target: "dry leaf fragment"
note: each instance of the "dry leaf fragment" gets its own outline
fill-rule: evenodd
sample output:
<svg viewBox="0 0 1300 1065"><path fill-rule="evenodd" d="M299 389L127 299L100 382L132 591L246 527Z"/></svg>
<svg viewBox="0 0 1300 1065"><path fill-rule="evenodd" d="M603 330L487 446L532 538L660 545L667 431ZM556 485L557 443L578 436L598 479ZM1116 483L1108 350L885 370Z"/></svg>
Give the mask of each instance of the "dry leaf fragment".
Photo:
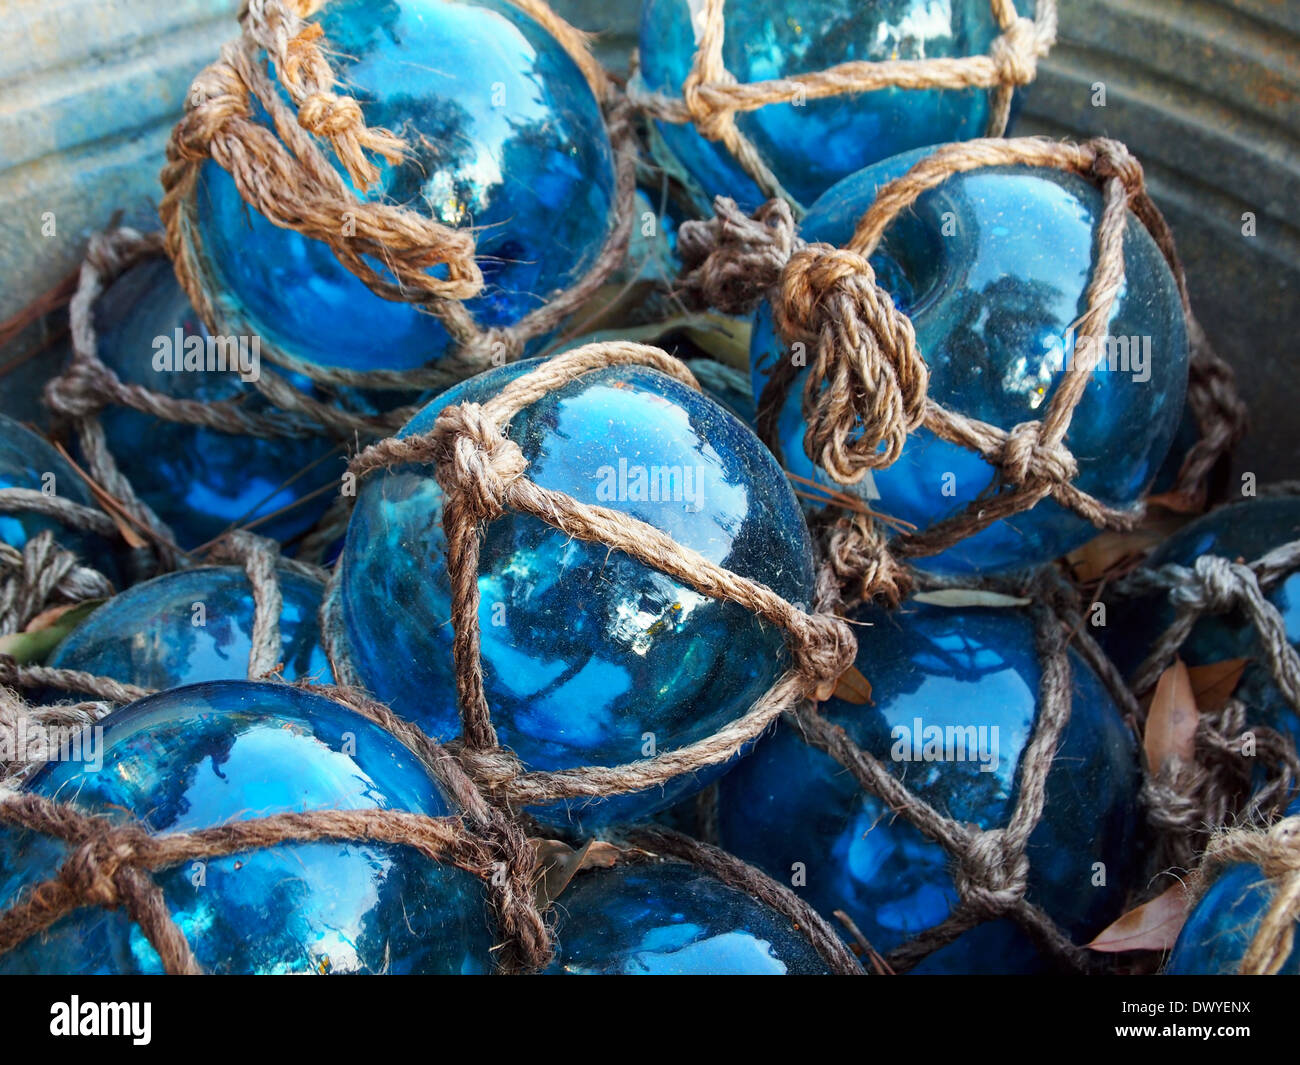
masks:
<svg viewBox="0 0 1300 1065"><path fill-rule="evenodd" d="M1175 883L1160 895L1124 914L1099 934L1087 947L1097 952L1110 953L1140 950L1172 950L1190 909L1190 896L1183 883Z"/></svg>
<svg viewBox="0 0 1300 1065"><path fill-rule="evenodd" d="M1204 714L1218 712L1233 695L1250 660L1246 658L1236 658L1187 668L1198 711Z"/></svg>
<svg viewBox="0 0 1300 1065"><path fill-rule="evenodd" d="M833 692L834 697L844 701L858 705L873 704L872 695L872 685L867 679L856 667L851 666L839 677Z"/></svg>
<svg viewBox="0 0 1300 1065"><path fill-rule="evenodd" d="M579 871L591 868L608 868L615 864L622 853L620 848L604 841L588 840L581 848L576 850L561 841L535 838L530 841L533 846L541 873L536 886L536 901L539 909L544 910L554 903Z"/></svg>
<svg viewBox="0 0 1300 1065"><path fill-rule="evenodd" d="M1175 758L1190 765L1195 759L1195 742L1199 713L1188 670L1182 659L1177 659L1159 678L1152 699L1144 733L1144 747L1149 767L1156 773Z"/></svg>

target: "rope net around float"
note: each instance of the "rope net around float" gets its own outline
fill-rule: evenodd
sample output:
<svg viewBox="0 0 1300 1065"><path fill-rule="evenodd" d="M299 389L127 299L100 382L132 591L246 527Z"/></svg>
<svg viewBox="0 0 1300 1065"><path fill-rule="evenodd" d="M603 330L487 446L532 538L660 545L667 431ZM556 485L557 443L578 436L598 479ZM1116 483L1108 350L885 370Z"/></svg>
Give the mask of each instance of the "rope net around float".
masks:
<svg viewBox="0 0 1300 1065"><path fill-rule="evenodd" d="M325 840L386 843L413 848L431 860L452 863L483 881L500 943L493 949L501 973L529 973L544 967L553 958L551 900L539 888L547 869L541 848L525 832L525 822L480 788L466 771L464 753L443 746L356 689L299 682L294 686L330 698L385 729L410 749L460 811L459 816L435 817L391 810L322 810L278 814L200 830L154 835L141 824L112 820L18 789L18 784L40 766L33 762L0 763L0 822L63 840L70 852L50 878L27 891L0 913L0 955L87 905L123 910L140 928L170 974L196 974L203 971L152 875L194 860L206 860L284 844ZM862 969L830 925L790 890L722 851L658 825L621 828L616 861L674 860L690 863L785 915L815 948L833 973L860 974ZM102 676L25 666L23 675L0 676L1 683L51 684L101 695L107 702L34 706L0 686L0 730L71 728L90 726L110 711L112 701L125 702L151 693ZM241 561L254 592L254 622L248 668L249 679L273 677L280 654L278 569L286 564L273 541L241 532L222 543L213 558ZM289 567L321 577L319 570L289 562Z"/></svg>
<svg viewBox="0 0 1300 1065"><path fill-rule="evenodd" d="M275 224L327 244L341 264L383 299L407 302L438 318L453 340L453 350L425 369L399 371L328 368L297 358L263 337L263 354L272 364L328 387L420 390L444 387L493 365L517 359L530 339L546 335L596 291L624 259L631 231L638 150L630 110L588 48L586 36L555 15L542 0L510 0L551 33L579 67L602 109L615 157L616 193L609 233L594 263L579 280L509 326L484 328L465 305L485 287L471 230L448 227L409 208L358 198L329 160L323 139L356 187L367 188L378 178L374 157L400 163L407 146L391 132L366 126L360 104L339 91L319 25L304 20L323 5L317 0L248 0L241 18L243 35L223 47L220 58L195 78L185 113L169 139L160 211L177 277L203 322L215 333L244 333L238 312L213 295L217 288L196 224L196 185L201 164L210 158L228 172L246 203ZM373 437L403 425L409 410L374 419L352 414L306 395L278 373L264 371L256 385L279 410L301 413L323 426ZM272 117L273 130L251 118L254 100ZM347 215L355 224L345 234L339 221ZM376 259L386 263L388 275L370 265Z"/></svg>
<svg viewBox="0 0 1300 1065"><path fill-rule="evenodd" d="M777 198L749 218L721 199L714 219L682 226L683 290L700 303L739 314L770 298L782 336L805 341L813 355L803 402L809 455L847 485L898 455L907 433L921 426L979 453L999 471L988 493L964 514L886 543L869 514L827 508L815 531L821 558L812 614L689 551L647 524L536 486L506 429L519 409L586 370L620 363L650 366L694 386L682 363L657 350L627 343L592 345L555 357L484 403L446 408L429 434L370 445L350 465L359 477L402 463L431 464L444 491L462 736L442 747L359 692L339 640L336 575L329 578L321 625L338 688L316 688L394 732L447 787L465 814L456 820L372 811L286 815L157 839L11 789L31 766L1 766L0 819L66 839L71 853L57 876L0 915L0 952L84 904L122 907L138 922L170 972L198 968L149 873L184 861L298 839L372 839L412 846L484 878L502 934L501 970L533 971L550 958L549 932L534 894L538 863L516 810L534 804L634 792L728 759L782 717L950 855L960 902L948 919L889 954L884 966L901 972L984 919L1011 917L1062 968L1084 971L1105 963L1072 942L1026 897L1028 839L1042 815L1046 779L1071 702L1069 646L1097 671L1124 713L1140 724L1143 710L1087 632L1074 594L1050 568L1026 580L1042 671L1037 722L1023 759L1016 807L1007 826L986 831L952 821L922 801L815 709L855 657L852 631L836 614L872 597L896 604L924 578L906 566L1050 495L1102 527L1131 529L1141 511L1110 508L1073 486L1076 465L1063 440L1093 364L1067 377L1040 419L1005 431L946 410L925 395L929 376L909 323L878 286L868 260L892 218L953 172L1010 163L1061 167L1100 184L1104 203L1081 337L1103 333L1123 274L1122 235L1130 208L1153 235L1178 281L1192 348L1189 400L1203 434L1184 462L1176 489L1190 504L1204 500L1208 472L1242 431L1243 413L1228 370L1211 351L1192 314L1172 237L1144 189L1141 168L1120 144L983 140L942 148L884 189L843 250L799 240L792 206ZM574 31L537 0L515 2L557 36L586 75L605 111L617 152L619 208L600 260L576 286L508 329L481 329L463 306L481 287L471 236L400 208L357 200L314 139L324 137L359 188L370 179L370 155L401 151L391 134L366 127L355 102L337 93L317 30L302 21L315 5L249 0L241 36L203 73L169 148L162 239L121 231L94 242L72 305L74 364L47 392L53 410L74 422L92 475L114 501L113 519L91 509L79 525L104 532L124 519L151 541L165 568L185 564L167 528L138 500L113 463L95 414L110 402L190 424L267 437L316 433L372 438L394 428L407 411L369 418L329 407L264 369L259 386L273 410L177 400L122 383L96 356L92 304L114 277L144 256L171 253L184 288L209 328L228 324L227 310L208 301L204 255L192 219L197 168L209 157L230 171L244 199L270 219L330 244L341 262L384 298L408 300L443 320L458 347L440 367L402 374L305 368L285 352L264 349L269 361L328 386L421 388L446 384L482 369L501 352L510 360L588 297L624 254L636 160L629 111ZM629 765L531 773L497 743L481 673L476 578L483 527L510 511L531 514L568 536L609 545L706 595L742 604L785 631L792 665L761 700L710 738ZM1050 40L1055 4L1040 2L1037 22L1016 19L1008 0L993 2L1004 32L992 58L855 65L754 87L731 85L720 72L722 3L708 0L705 39L681 108L635 98L654 118L697 120L744 156L733 115L764 103L763 93L824 95L882 87L996 87L1002 104ZM1199 766L1201 750L1223 754L1234 734L1227 720L1202 724L1194 782L1148 778L1142 797L1167 849L1193 857L1191 828L1227 824L1235 810L1221 765ZM860 971L831 928L791 892L717 849L655 827L621 830L627 847L694 863L776 907L806 932L835 972ZM38 708L0 687L0 727L22 715L47 723L87 723L146 692L119 680L0 662L0 685L60 688L91 700ZM43 542L20 560L1 557L0 618L19 627L40 602L89 599L97 585ZM215 548L209 558L241 561L254 588L255 627L249 677L273 676L279 652L277 566L295 565L266 540L241 534ZM778 373L761 399L761 430L775 444L775 412L795 375ZM1260 747L1275 782L1295 773L1295 752L1283 740ZM341 238L335 223L345 209L357 218L357 237ZM249 119L254 97L272 116L275 132ZM271 57L291 108L271 82L261 51ZM394 281L372 272L368 255L389 262Z"/></svg>
<svg viewBox="0 0 1300 1065"><path fill-rule="evenodd" d="M1267 828L1239 828L1220 831L1212 836L1189 887L1194 897L1201 895L1217 875L1232 864L1247 863L1258 866L1273 895L1241 960L1238 972L1243 975L1276 975L1287 962L1296 946L1296 933L1300 918L1300 816L1290 816L1277 821Z"/></svg>
<svg viewBox="0 0 1300 1065"><path fill-rule="evenodd" d="M1147 804L1153 812L1166 866L1192 869L1215 828L1276 815L1286 807L1300 781L1300 764L1293 743L1279 731L1251 722L1252 707L1234 693L1216 710L1199 714L1196 734L1197 761L1164 767L1146 780ZM1171 622L1156 638L1128 683L1139 694L1152 691L1165 670L1174 663L1197 622L1206 617L1232 613L1253 629L1264 655L1259 663L1288 705L1300 714L1300 656L1288 638L1285 621L1267 595L1300 570L1300 540L1278 545L1257 559L1247 561L1203 554L1189 567L1171 563L1155 568L1141 567L1122 577L1106 596L1117 601L1153 596L1165 598L1174 613ZM1300 485L1282 485L1260 491L1262 495L1292 495ZM1262 784L1251 770L1258 765L1268 769ZM1248 739L1255 746L1253 758L1243 754Z"/></svg>
<svg viewBox="0 0 1300 1065"><path fill-rule="evenodd" d="M933 555L1048 497L1102 529L1131 530L1144 518L1144 506L1111 507L1075 486L1078 464L1064 441L1074 414L1104 349L1103 340L1124 275L1123 238L1130 210L1154 238L1177 282L1190 342L1189 401L1202 433L1182 464L1174 493L1193 507L1204 502L1209 472L1244 431L1245 411L1235 392L1231 370L1213 353L1191 309L1183 272L1168 225L1146 191L1141 166L1121 143L1100 138L1080 145L1025 138L975 140L940 147L881 189L844 248L801 241L789 205L773 199L747 217L728 199L718 198L713 220L683 223L678 241L684 267L680 287L689 301L730 313L750 313L766 298L783 341L806 344L809 370L802 396L806 454L839 485L852 485L898 458L908 434L923 427L942 439L980 455L995 471L989 486L962 511L918 531L897 531L887 544L875 522L860 513L838 514L832 501L820 517L831 529L829 560L849 586L849 600L882 593L896 603L910 586L905 561ZM1100 186L1103 202L1085 311L1076 324L1076 363L1054 391L1041 418L1004 429L942 406L927 395L929 372L909 320L879 285L869 261L890 223L926 192L957 173L1006 164L1046 167L1072 172ZM782 358L759 397L759 434L780 458L776 419L800 369Z"/></svg>
<svg viewBox="0 0 1300 1065"><path fill-rule="evenodd" d="M848 61L824 70L741 84L724 63L725 0L703 0L691 17L697 43L690 70L679 96L650 92L634 84L629 94L634 105L649 117L675 124L692 124L705 139L720 143L767 197L784 201L798 218L804 209L781 184L750 139L740 130L735 117L771 104L802 104L808 100L883 90L988 89L993 93L986 133L987 137L1000 137L1007 127L1014 90L1035 80L1038 59L1048 54L1055 41L1057 24L1056 0L1037 0L1035 18L1020 17L1012 0L988 0L1000 31L986 55L910 60Z"/></svg>

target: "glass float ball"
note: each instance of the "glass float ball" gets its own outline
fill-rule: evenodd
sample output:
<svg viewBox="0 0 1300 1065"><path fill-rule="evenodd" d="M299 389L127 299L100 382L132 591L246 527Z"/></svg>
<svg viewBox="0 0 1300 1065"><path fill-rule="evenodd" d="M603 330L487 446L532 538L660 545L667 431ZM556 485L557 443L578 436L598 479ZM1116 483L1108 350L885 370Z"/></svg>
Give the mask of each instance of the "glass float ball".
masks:
<svg viewBox="0 0 1300 1065"><path fill-rule="evenodd" d="M1083 178L1048 168L994 167L957 174L928 192L890 225L872 262L879 281L913 323L920 352L931 370L929 397L948 408L1008 430L1020 423L1040 419L1073 364L1076 348L1070 328L1087 307L1086 290L1093 274L1095 235L1101 212L1100 192ZM1187 376L1187 337L1176 283L1155 242L1131 214L1123 241L1127 277L1114 306L1107 333L1129 342L1104 355L1075 412L1065 441L1079 464L1076 486L1115 507L1137 500L1155 476L1172 442L1183 408ZM988 488L995 471L982 457L920 428L910 436L898 461L844 490L868 499L872 508L923 528L961 511ZM1043 563L1070 551L1097 534L1092 525L1047 497L1034 508L995 523L938 555L918 560L923 569L940 573L996 572ZM813 206L800 229L804 240L843 246L882 185L904 174L929 152L922 150L882 162L844 180ZM801 403L805 371L793 383L779 419L779 443L790 472L829 484L831 480L805 454ZM762 305L756 316L750 355L756 401L777 360L791 355L774 330L770 306Z"/></svg>
<svg viewBox="0 0 1300 1065"><path fill-rule="evenodd" d="M1240 863L1228 867L1217 877L1189 914L1167 963L1165 973L1171 975L1239 975L1242 960L1271 905L1276 892L1276 886L1257 865ZM1284 975L1300 975L1300 950L1293 948L1278 973ZM1287 810L1288 816L1300 816L1300 802L1296 802Z"/></svg>
<svg viewBox="0 0 1300 1065"><path fill-rule="evenodd" d="M173 530L182 548L192 549L213 539L232 527L252 524L258 534L285 541L306 532L326 510L333 497L327 491L308 499L311 493L337 484L344 465L340 448L326 436L260 438L162 419L127 407L108 406L100 417L112 456L141 499ZM186 369L185 347L194 355L209 337L165 259L153 259L137 265L115 281L95 305L99 358L124 381L176 399L241 402L252 412L272 410L255 386L229 371ZM261 366L255 359L252 338L244 338L244 366Z"/></svg>
<svg viewBox="0 0 1300 1065"><path fill-rule="evenodd" d="M100 607L61 642L47 664L54 668L80 670L149 688L162 690L205 681L247 679L254 620L253 590L241 567L201 567L167 574L133 586ZM328 684L333 678L321 641L318 618L324 588L319 582L283 569L278 574L283 603L280 619L282 677L289 681L305 678Z"/></svg>
<svg viewBox="0 0 1300 1065"><path fill-rule="evenodd" d="M29 781L26 790L113 818L134 817L155 833L191 831L287 811L392 809L437 816L449 816L449 806L413 754L381 728L332 701L285 685L224 680L177 689L139 701L103 719L102 771L85 762L50 762ZM393 844L328 842L291 843L206 861L197 872L191 862L155 875L172 915L206 971L218 973L478 973L492 967L481 884L469 874ZM0 973L156 973L162 962L142 933L121 910L79 909L0 958ZM0 904L54 875L67 848L51 838L14 827L0 832Z"/></svg>
<svg viewBox="0 0 1300 1065"><path fill-rule="evenodd" d="M1252 499L1220 507L1179 530L1153 552L1144 565L1151 570L1171 563L1192 568L1198 558L1209 554L1250 563L1275 548L1300 538L1300 497L1281 496ZM1226 614L1202 615L1178 653L1189 666L1202 666L1239 658L1250 659L1233 694L1246 704L1249 722L1283 731L1300 744L1300 713L1289 704L1272 677L1257 629L1239 609ZM1108 607L1108 624L1095 630L1106 651L1127 676L1134 672L1175 617L1166 596L1119 599ZM1300 649L1300 571L1273 585L1266 597L1282 614L1289 642Z"/></svg>
<svg viewBox="0 0 1300 1065"><path fill-rule="evenodd" d="M84 480L48 441L18 422L0 414L0 489L19 488L34 491L47 491L89 508L96 504ZM60 546L75 553L84 564L112 575L115 571L110 546L102 538L65 525L53 517L29 511L0 511L0 541L21 551L30 539L45 531L50 531Z"/></svg>
<svg viewBox="0 0 1300 1065"><path fill-rule="evenodd" d="M465 3L442 0L332 0L309 21L320 24L341 88L360 103L367 126L387 129L404 139L410 150L401 166L374 159L382 173L376 185L358 193L367 201L399 205L454 227L475 227L478 257L487 288L466 306L484 327L510 325L580 278L594 262L610 226L615 184L611 149L597 100L577 66L550 33L506 0ZM219 298L247 327L294 355L325 367L404 370L422 366L441 355L451 341L439 320L405 302L384 300L338 262L328 245L274 225L244 204L230 175L210 159L201 168L197 190L197 227ZM328 159L339 166L328 143L321 142Z"/></svg>
<svg viewBox="0 0 1300 1065"><path fill-rule="evenodd" d="M558 900L557 956L544 975L826 975L826 962L788 918L750 896L686 864L671 862L651 865L622 865L577 875Z"/></svg>
<svg viewBox="0 0 1300 1065"><path fill-rule="evenodd" d="M949 609L920 606L893 616L869 609L860 612L858 668L872 682L873 705L852 705L836 698L822 705L823 713L941 814L988 829L1006 826L1018 795L1023 758L1036 720L1040 669L1030 617L1013 609ZM860 787L839 764L783 724L720 782L719 817L722 846L786 882L794 862L805 863L806 883L800 894L825 917L843 909L881 953L944 921L959 901L945 850ZM1028 899L1045 910L1077 942L1096 933L1122 911L1128 885L1138 866L1136 795L1140 786L1136 746L1109 693L1091 669L1072 652L1073 709L1048 776L1045 813L1029 839ZM916 966L919 972L970 973L1035 971L1049 964L1018 925L1006 917L970 929ZM1105 862L1105 886L1093 886L1096 862Z"/></svg>
<svg viewBox="0 0 1300 1065"><path fill-rule="evenodd" d="M740 605L712 600L605 545L571 539L531 516L509 512L485 528L478 579L485 688L499 740L533 770L621 764L702 739L747 710L789 664L783 633ZM653 369L623 366L590 371L521 411L508 428L540 486L641 519L723 567L766 585L792 603L810 603L813 577L808 533L790 487L755 435L707 397ZM381 700L440 740L458 735L442 493L429 467L401 466L363 480L342 555L341 600L346 646L362 682ZM399 436L428 432L444 406L485 400L538 364L528 360L490 371L454 387L419 412ZM705 773L639 795L602 803L583 818L616 808L622 818L645 814L703 786Z"/></svg>
<svg viewBox="0 0 1300 1065"><path fill-rule="evenodd" d="M724 6L724 63L741 84L812 73L846 62L959 57L985 54L1000 31L988 0L794 0L734 0ZM809 205L841 178L877 161L915 147L985 136L993 93L987 90L889 90L808 100L801 105L774 103L737 116L737 123L771 171L796 200ZM692 17L703 5L685 0L643 0L639 47L642 77L648 89L677 96L690 71L696 47ZM691 124L656 123L667 147L709 198L726 194L751 211L767 198L720 142L707 141ZM1016 0L1019 13L1032 16L1033 3Z"/></svg>

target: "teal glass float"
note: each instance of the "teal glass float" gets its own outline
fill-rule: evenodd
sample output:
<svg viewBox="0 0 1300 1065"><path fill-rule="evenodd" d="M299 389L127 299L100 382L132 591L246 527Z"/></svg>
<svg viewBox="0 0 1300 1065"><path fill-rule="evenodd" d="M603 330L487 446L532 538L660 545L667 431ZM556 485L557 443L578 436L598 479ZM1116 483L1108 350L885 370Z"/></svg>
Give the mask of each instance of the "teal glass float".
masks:
<svg viewBox="0 0 1300 1065"><path fill-rule="evenodd" d="M724 7L723 63L739 82L746 83L816 72L845 62L944 58L986 54L999 31L989 0L954 0L940 4L911 0L731 0ZM773 103L737 116L737 124L787 191L799 202L809 205L840 179L880 160L916 147L986 135L993 93L988 90L917 90L890 88L873 92L807 100L802 104ZM643 0L639 42L641 73L647 89L677 96L690 71L696 46L691 14L701 6L684 0ZM692 125L661 122L656 125L667 147L709 198L725 194L751 211L767 198L720 142L707 141ZM1017 0L1016 6L1022 15L1032 15L1033 3Z"/></svg>
<svg viewBox="0 0 1300 1065"><path fill-rule="evenodd" d="M577 66L550 33L506 0L465 3L446 0L331 0L310 21L319 24L342 89L360 103L367 126L387 129L404 139L410 150L400 166L376 160L382 174L373 188L354 191L366 200L401 206L453 227L473 227L486 289L466 306L484 327L510 325L582 276L594 262L609 229L615 186L611 148L596 98ZM424 366L444 353L451 342L439 319L405 302L383 300L341 264L327 245L274 225L245 204L229 174L210 160L201 167L197 191L197 228L218 293L252 329L284 351L323 367L402 370Z"/></svg>
<svg viewBox="0 0 1300 1065"><path fill-rule="evenodd" d="M345 466L341 448L327 436L261 438L162 419L131 408L109 405L100 416L112 456L141 499L173 530L182 549L196 548L236 526L252 526L256 533L286 542L310 529L328 507ZM176 399L237 402L256 414L272 411L254 384L229 370L185 368L217 364L183 361L209 351L209 335L177 282L169 262L155 258L138 264L116 280L95 305L99 358L124 381ZM260 338L234 338L240 366L260 373Z"/></svg>
<svg viewBox="0 0 1300 1065"><path fill-rule="evenodd" d="M13 488L47 492L83 506L95 506L94 500L84 480L48 441L16 421L0 414L0 489ZM53 517L26 511L0 511L0 541L20 550L38 533L50 531L60 546L75 553L84 564L112 576L115 571L110 545L97 536L65 525Z"/></svg>
<svg viewBox="0 0 1300 1065"><path fill-rule="evenodd" d="M868 609L860 612L858 668L872 682L872 705L852 705L834 697L820 708L827 718L944 816L990 829L1006 826L1017 799L1024 755L1037 717L1040 670L1029 616L1015 609L949 609L919 606L894 616ZM802 862L806 883L798 893L828 920L835 909L847 912L875 948L885 953L944 920L959 901L946 851L857 785L850 773L783 724L720 782L719 823L722 846L786 884ZM1088 666L1072 652L1073 708L1048 777L1045 813L1028 841L1028 899L1046 911L1077 942L1091 938L1123 910L1127 889L1140 864L1137 799L1140 781L1135 743L1107 689ZM1049 962L1016 923L1007 917L977 925L925 959L914 971L950 973L1028 972L1046 968ZM1104 885L1097 886L1097 863L1104 863Z"/></svg>
<svg viewBox="0 0 1300 1065"><path fill-rule="evenodd" d="M486 526L478 579L485 689L500 741L533 770L624 764L701 739L741 714L771 686L790 661L782 632L739 605L712 600L603 544L573 540L531 516L511 512ZM731 571L764 584L794 604L811 603L813 580L809 537L796 501L774 460L750 431L704 395L652 369L624 366L590 371L522 410L508 429L529 463L527 474L542 487L642 519ZM400 466L362 481L341 560L341 602L345 645L361 681L381 700L440 740L458 735L442 493L429 467ZM428 432L444 406L485 400L538 364L528 360L494 370L457 385L425 407L398 436ZM584 821L641 816L705 785L703 772L639 795L598 802L580 812Z"/></svg>
<svg viewBox="0 0 1300 1065"><path fill-rule="evenodd" d="M185 832L278 813L324 809L395 810L445 817L453 811L413 754L379 727L328 699L280 684L227 681L176 689L134 703L102 721L102 771L87 762L50 762L29 780L27 791L115 819L135 818L154 833ZM291 843L180 866L155 875L171 913L205 970L216 973L458 973L491 969L490 940L481 884L468 873L432 861L412 849L378 843ZM161 961L142 933L121 911L90 907L75 911L0 957L0 973L156 973ZM0 906L53 875L67 852L63 843L26 830L6 827L0 835Z"/></svg>
<svg viewBox="0 0 1300 1065"><path fill-rule="evenodd" d="M1167 975L1238 975L1242 961L1275 897L1276 886L1256 864L1240 863L1229 866L1220 873L1189 914L1167 963L1165 971ZM1300 950L1293 948L1279 971L1283 975L1300 975ZM1300 815L1300 802L1296 802L1286 812L1292 817Z"/></svg>
<svg viewBox="0 0 1300 1065"><path fill-rule="evenodd" d="M1300 539L1300 497L1283 496L1252 499L1220 507L1178 531L1151 554L1144 565L1153 570L1169 563L1191 568L1199 557L1210 555L1250 562L1287 543ZM1248 723L1268 726L1289 735L1300 744L1300 712L1289 703L1273 679L1257 629L1239 609L1225 614L1201 616L1178 653L1189 666L1203 666L1243 657L1249 660L1233 695L1246 703ZM1107 653L1126 676L1137 670L1155 642L1175 618L1166 596L1120 599L1109 606L1107 624L1094 630ZM1266 597L1281 613L1289 643L1300 649L1300 573L1294 573L1272 586Z"/></svg>
<svg viewBox="0 0 1300 1065"><path fill-rule="evenodd" d="M826 975L828 965L788 918L748 895L688 865L674 862L651 865L618 866L577 875L557 902L556 957L544 974L552 975Z"/></svg>
<svg viewBox="0 0 1300 1065"><path fill-rule="evenodd" d="M102 606L61 641L47 664L54 668L80 670L148 688L162 690L206 681L247 679L254 620L253 590L241 567L202 567L167 574L131 587ZM278 573L283 605L279 620L284 680L308 679L327 684L333 680L328 660L321 645L318 615L324 588L319 582L283 569Z"/></svg>
<svg viewBox="0 0 1300 1065"><path fill-rule="evenodd" d="M1101 202L1099 191L1083 178L1050 168L993 167L957 174L926 193L888 227L872 262L879 282L913 323L919 349L930 369L929 397L948 408L1007 430L1020 423L1040 419L1078 354L1071 326L1086 309ZM1126 274L1107 329L1110 343L1075 412L1065 441L1079 464L1078 487L1111 506L1125 506L1139 498L1157 474L1182 416L1187 376L1187 338L1178 288L1164 258L1145 228L1130 214L1123 241ZM897 462L845 490L866 498L873 509L923 528L959 512L989 488L995 470L981 457L922 428L911 434ZM996 572L1043 563L1068 552L1097 534L1092 525L1047 497L1031 510L1003 519L937 555L918 560L920 567L938 573ZM842 181L811 208L800 231L805 240L845 245L882 185L901 176L929 152L921 149L883 162ZM779 414L778 436L790 472L829 485L831 480L805 454L801 405L806 370L797 377ZM756 401L778 359L790 357L765 303L756 316L750 357Z"/></svg>

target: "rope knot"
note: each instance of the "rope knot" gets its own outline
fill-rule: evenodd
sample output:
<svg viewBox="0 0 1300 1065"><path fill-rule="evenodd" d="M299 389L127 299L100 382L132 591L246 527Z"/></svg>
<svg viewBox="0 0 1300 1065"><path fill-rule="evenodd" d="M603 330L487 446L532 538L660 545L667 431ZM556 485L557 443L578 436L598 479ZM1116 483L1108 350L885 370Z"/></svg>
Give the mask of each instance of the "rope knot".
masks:
<svg viewBox="0 0 1300 1065"><path fill-rule="evenodd" d="M1174 588L1170 596L1176 608L1184 604L1193 605L1206 612L1216 614L1228 612L1238 605L1257 583L1254 572L1247 566L1216 555L1203 555L1197 559L1192 569L1195 576L1195 583Z"/></svg>
<svg viewBox="0 0 1300 1065"><path fill-rule="evenodd" d="M1105 138L1098 138L1091 142L1096 154L1091 168L1095 177L1102 182L1112 178L1118 179L1131 195L1144 188L1144 172L1141 164L1121 142Z"/></svg>
<svg viewBox="0 0 1300 1065"><path fill-rule="evenodd" d="M53 412L71 419L79 419L96 414L106 406L110 399L110 390L116 382L114 375L97 359L73 358L62 374L50 380L45 387L44 396L47 404Z"/></svg>
<svg viewBox="0 0 1300 1065"><path fill-rule="evenodd" d="M707 220L684 222L679 232L678 248L683 264L681 285L695 302L734 314L751 313L768 290L776 286L797 242L795 218L788 203L780 199L769 200L751 215L747 215L729 198L717 197L714 202L714 217Z"/></svg>
<svg viewBox="0 0 1300 1065"><path fill-rule="evenodd" d="M827 613L797 615L792 628L792 656L796 670L807 680L817 699L822 700L829 698L838 680L854 663L857 651L856 638L849 624L840 617Z"/></svg>
<svg viewBox="0 0 1300 1065"><path fill-rule="evenodd" d="M364 125L364 117L360 104L354 99L329 93L317 92L306 97L298 109L298 122L305 129L314 134L331 137L335 137L347 132L358 129Z"/></svg>
<svg viewBox="0 0 1300 1065"><path fill-rule="evenodd" d="M1068 483L1073 480L1079 470L1072 454L1063 444L1044 445L1041 438L1042 422L1032 421L1018 424L1008 432L998 462L1004 481L1012 485Z"/></svg>
<svg viewBox="0 0 1300 1065"><path fill-rule="evenodd" d="M512 752L501 748L473 748L458 742L444 744L449 751L454 752L459 763L478 786L486 791L496 790L516 779L523 771L523 765Z"/></svg>
<svg viewBox="0 0 1300 1065"><path fill-rule="evenodd" d="M1012 853L1004 830L979 831L974 835L967 850L959 856L955 880L960 897L986 918L995 918L1007 914L1019 904L1026 891L1029 863L1024 853Z"/></svg>
<svg viewBox="0 0 1300 1065"><path fill-rule="evenodd" d="M991 45L990 54L1002 82L1011 85L1027 85L1035 80L1037 62L1040 46L1037 27L1032 19L1021 16L1011 23Z"/></svg>
<svg viewBox="0 0 1300 1065"><path fill-rule="evenodd" d="M895 307L891 295L877 284L875 274L865 255L821 243L801 247L791 255L782 276L779 295L773 302L775 322L781 335L792 341L804 340L815 348L804 393L803 413L808 427L804 442L807 453L839 484L858 483L870 469L886 467L899 457L908 433L923 423L929 371L919 351L911 321Z"/></svg>
<svg viewBox="0 0 1300 1065"><path fill-rule="evenodd" d="M707 83L694 71L687 78L682 89L682 98L692 123L701 136L710 141L726 141L734 122L734 114L728 109L715 107L706 95L706 89L715 85L736 85L735 75L728 70L722 69L712 83Z"/></svg>
<svg viewBox="0 0 1300 1065"><path fill-rule="evenodd" d="M439 415L432 433L438 481L446 493L459 492L478 521L489 521L503 514L509 486L525 474L527 462L519 446L504 435L498 426L476 402L446 407Z"/></svg>
<svg viewBox="0 0 1300 1065"><path fill-rule="evenodd" d="M71 850L59 869L58 878L78 901L86 905L115 908L121 900L117 879L119 871L138 857L138 845L143 834L136 830L125 828L114 829L106 826L97 830L83 842Z"/></svg>

